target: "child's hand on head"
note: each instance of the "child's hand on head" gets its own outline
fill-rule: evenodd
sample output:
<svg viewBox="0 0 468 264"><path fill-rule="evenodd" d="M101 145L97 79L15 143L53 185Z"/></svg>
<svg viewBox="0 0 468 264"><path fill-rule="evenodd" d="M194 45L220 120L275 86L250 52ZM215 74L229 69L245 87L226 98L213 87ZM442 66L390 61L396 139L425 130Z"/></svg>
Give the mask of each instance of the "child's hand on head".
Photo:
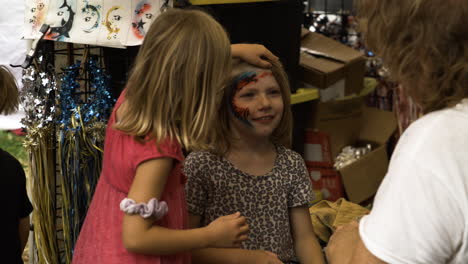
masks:
<svg viewBox="0 0 468 264"><path fill-rule="evenodd" d="M224 248L229 247L241 247L241 242L247 240L247 235L249 228L245 217L241 216L239 212L233 214L220 217L211 222L206 228L208 232L209 244L212 247L220 247Z"/></svg>
<svg viewBox="0 0 468 264"><path fill-rule="evenodd" d="M232 44L231 47L232 53L232 57L238 57L250 64L264 68L271 68L271 63L267 60L276 61L280 59L269 51L265 46L258 44Z"/></svg>

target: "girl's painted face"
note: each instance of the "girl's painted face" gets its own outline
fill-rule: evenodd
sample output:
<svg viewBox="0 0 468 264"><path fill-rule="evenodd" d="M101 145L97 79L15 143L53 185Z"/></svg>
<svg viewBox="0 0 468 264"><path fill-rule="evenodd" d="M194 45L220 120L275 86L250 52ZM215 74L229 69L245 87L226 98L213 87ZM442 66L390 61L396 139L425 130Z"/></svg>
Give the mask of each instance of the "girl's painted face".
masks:
<svg viewBox="0 0 468 264"><path fill-rule="evenodd" d="M269 137L280 123L283 113L284 107L281 90L276 80L271 71L267 70L257 70L242 73L236 79L232 87L232 98L230 107L231 113L231 124L240 132L248 132L251 136L260 137Z"/></svg>

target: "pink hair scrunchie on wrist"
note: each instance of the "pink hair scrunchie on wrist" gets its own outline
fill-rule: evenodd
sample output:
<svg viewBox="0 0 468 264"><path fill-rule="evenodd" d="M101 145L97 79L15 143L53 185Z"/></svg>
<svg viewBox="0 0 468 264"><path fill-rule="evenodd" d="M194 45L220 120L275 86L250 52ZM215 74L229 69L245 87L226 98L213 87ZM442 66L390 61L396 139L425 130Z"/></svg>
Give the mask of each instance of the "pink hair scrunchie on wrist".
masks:
<svg viewBox="0 0 468 264"><path fill-rule="evenodd" d="M159 201L155 198L150 199L148 203L137 203L133 200L129 198L124 198L120 204L120 210L130 215L134 214L138 214L144 218L148 218L154 215L158 221L160 219L168 212L168 207L166 201Z"/></svg>

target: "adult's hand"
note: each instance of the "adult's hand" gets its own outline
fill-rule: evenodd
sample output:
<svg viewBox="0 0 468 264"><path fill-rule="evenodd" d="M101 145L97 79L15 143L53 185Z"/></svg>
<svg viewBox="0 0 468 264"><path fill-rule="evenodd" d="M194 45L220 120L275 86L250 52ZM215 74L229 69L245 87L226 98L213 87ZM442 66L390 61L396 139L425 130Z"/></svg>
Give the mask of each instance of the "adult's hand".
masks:
<svg viewBox="0 0 468 264"><path fill-rule="evenodd" d="M338 227L331 237L326 248L326 253L327 259L329 264L345 264L350 263L351 259L356 248L357 243L356 242L360 240L358 228L359 227L358 222L354 221L346 225Z"/></svg>

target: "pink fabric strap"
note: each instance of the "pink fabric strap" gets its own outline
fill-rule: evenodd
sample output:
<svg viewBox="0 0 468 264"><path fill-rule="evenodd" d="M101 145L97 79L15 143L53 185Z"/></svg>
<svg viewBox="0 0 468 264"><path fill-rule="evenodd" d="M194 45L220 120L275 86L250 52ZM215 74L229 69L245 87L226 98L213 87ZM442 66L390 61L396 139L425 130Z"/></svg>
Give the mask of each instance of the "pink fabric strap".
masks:
<svg viewBox="0 0 468 264"><path fill-rule="evenodd" d="M124 198L120 204L120 209L127 214L140 214L144 218L148 218L154 215L158 221L160 219L168 212L168 207L166 201L159 201L155 198L150 199L148 203L137 203L133 200L129 198Z"/></svg>

